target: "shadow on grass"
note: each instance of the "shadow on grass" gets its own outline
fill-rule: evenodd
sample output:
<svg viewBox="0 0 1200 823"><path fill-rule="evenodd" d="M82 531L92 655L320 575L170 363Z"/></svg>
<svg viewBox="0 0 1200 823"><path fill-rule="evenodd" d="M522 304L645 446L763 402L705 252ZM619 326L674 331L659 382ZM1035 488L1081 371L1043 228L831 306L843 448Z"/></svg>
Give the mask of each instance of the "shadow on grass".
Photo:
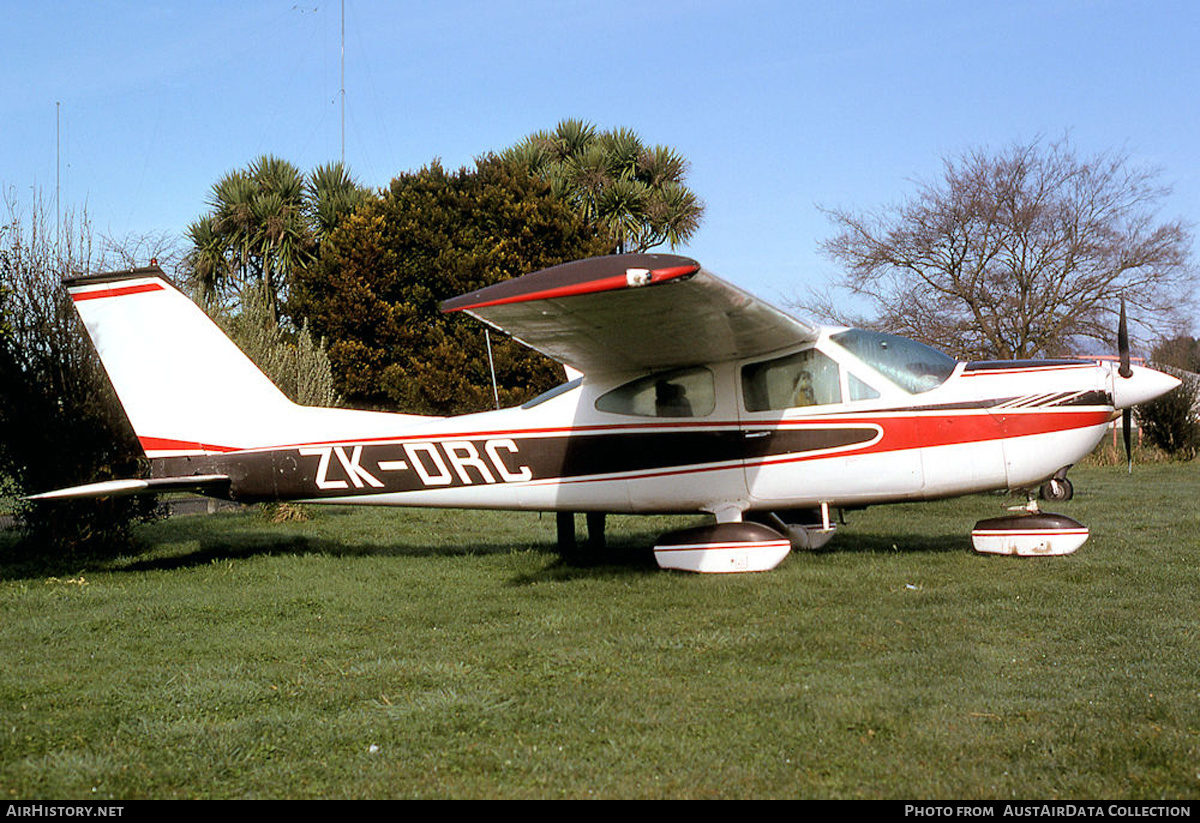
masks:
<svg viewBox="0 0 1200 823"><path fill-rule="evenodd" d="M445 536L423 539L402 529L384 538L299 534L243 518L237 523L215 524L213 520L198 519L179 529L170 542L175 546L144 543L130 547L135 552L122 558L48 557L15 556L4 550L13 544L11 538L0 536L0 559L0 575L0 579L19 580L91 571L122 572L166 571L207 566L217 561L293 555L319 555L340 558L370 557L453 558L532 552L544 555L547 563L536 572L516 576L510 584L519 586L542 582L602 578L659 573L652 548L664 528L631 529L610 537L607 547L595 555L584 552L568 561L559 556L553 540L529 535L448 543ZM970 551L969 535L961 534L898 534L845 530L816 555L846 554L945 553ZM340 519L345 513L331 510L322 517ZM801 559L811 553L800 551L792 553Z"/></svg>
<svg viewBox="0 0 1200 823"><path fill-rule="evenodd" d="M117 572L165 571L208 566L214 562L251 559L257 557L304 555L308 554L337 558L380 557L441 559L503 555L519 552L534 552L544 556L545 564L535 572L515 575L507 584L518 587L546 582L634 576L660 572L653 557L654 534L647 534L642 540L626 539L611 545L600 556L567 561L559 555L553 543L513 545L509 542L476 542L451 545L430 545L407 542L386 546L355 544L335 540L277 536L264 539L246 539L237 541L205 540L197 548L184 554L144 558L118 564L108 564L103 570Z"/></svg>
<svg viewBox="0 0 1200 823"><path fill-rule="evenodd" d="M247 535L235 539L219 538L202 539L197 547L185 553L177 553L169 556L147 557L118 565L119 570L140 571L177 569L208 564L215 560L233 560L267 556L318 555L339 558L382 557L439 558L495 555L527 550L540 550L540 546L493 542L475 542L446 545L405 541L385 545L345 541L323 537L288 535ZM553 555L550 545L545 547L547 555Z"/></svg>
<svg viewBox="0 0 1200 823"><path fill-rule="evenodd" d="M624 537L612 543L601 555L568 562L559 555L553 542L513 541L500 540L447 543L401 540L383 544L301 535L245 530L237 534L211 535L189 540L187 549L145 546L145 551L119 558L89 557L42 558L26 556L0 561L0 579L15 580L102 571L116 573L166 571L204 567L216 562L278 556L315 555L338 558L384 557L437 559L505 555L517 552L532 552L544 555L547 565L535 575L518 582L531 583L541 580L560 580L640 573L657 570L652 551L656 533ZM0 544L0 557L5 557L4 546Z"/></svg>
<svg viewBox="0 0 1200 823"><path fill-rule="evenodd" d="M970 533L940 534L917 534L873 533L865 532L839 535L821 552L846 554L857 553L869 553L892 554L899 552L910 554L931 553L959 553L972 551Z"/></svg>
<svg viewBox="0 0 1200 823"><path fill-rule="evenodd" d="M553 546L547 546L547 553L552 562L535 572L515 576L508 584L516 587L548 582L560 582L591 579L611 579L621 577L640 576L650 573L662 573L654 559L653 548L659 532L647 532L641 535L623 536L620 540L610 541L603 550L595 553L584 552L569 559L562 558Z"/></svg>

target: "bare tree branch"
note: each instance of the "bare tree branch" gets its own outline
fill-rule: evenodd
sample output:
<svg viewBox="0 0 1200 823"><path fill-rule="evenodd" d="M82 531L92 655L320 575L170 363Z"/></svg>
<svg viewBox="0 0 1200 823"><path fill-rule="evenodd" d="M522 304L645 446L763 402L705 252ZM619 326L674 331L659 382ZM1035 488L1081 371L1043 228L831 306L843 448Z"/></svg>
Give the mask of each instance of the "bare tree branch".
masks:
<svg viewBox="0 0 1200 823"><path fill-rule="evenodd" d="M874 212L825 209L837 232L822 244L823 252L846 267L840 288L867 301L877 315L866 324L925 341L962 357L1012 359L1069 354L1087 346L1088 340L1112 343L1117 307L1123 295L1132 313L1150 334L1178 325L1180 314L1192 305L1191 227L1179 220L1160 222L1156 212L1170 190L1159 182L1159 170L1133 167L1124 154L1107 153L1080 159L1065 140L1049 144L1036 140L992 154L979 149L945 159L942 179L919 185L913 198ZM801 307L827 316L837 302L828 294L810 300Z"/></svg>

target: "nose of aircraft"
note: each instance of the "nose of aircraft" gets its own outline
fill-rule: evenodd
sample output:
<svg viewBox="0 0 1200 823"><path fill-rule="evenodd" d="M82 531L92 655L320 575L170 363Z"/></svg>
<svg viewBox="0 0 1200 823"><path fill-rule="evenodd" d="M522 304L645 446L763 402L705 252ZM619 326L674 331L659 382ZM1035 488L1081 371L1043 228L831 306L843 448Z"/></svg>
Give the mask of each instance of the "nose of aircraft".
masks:
<svg viewBox="0 0 1200 823"><path fill-rule="evenodd" d="M1121 377L1115 369L1111 372L1113 402L1114 408L1123 409L1150 401L1172 390L1182 383L1179 379L1159 371L1145 367L1133 366L1131 377Z"/></svg>

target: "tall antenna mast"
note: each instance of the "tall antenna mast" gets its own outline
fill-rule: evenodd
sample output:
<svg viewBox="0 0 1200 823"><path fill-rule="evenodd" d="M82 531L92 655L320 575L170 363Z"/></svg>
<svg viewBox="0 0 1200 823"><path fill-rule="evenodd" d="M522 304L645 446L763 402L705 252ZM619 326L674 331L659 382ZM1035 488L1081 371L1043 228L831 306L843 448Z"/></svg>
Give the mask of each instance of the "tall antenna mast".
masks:
<svg viewBox="0 0 1200 823"><path fill-rule="evenodd" d="M55 202L56 212L55 235L55 252L56 258L61 258L60 235L61 218L60 209L60 176L61 134L60 117L61 101L56 101L56 179Z"/></svg>
<svg viewBox="0 0 1200 823"><path fill-rule="evenodd" d="M345 0L341 0L341 86L340 90L341 104L341 160L343 167L345 163L345 100L346 96L345 83Z"/></svg>

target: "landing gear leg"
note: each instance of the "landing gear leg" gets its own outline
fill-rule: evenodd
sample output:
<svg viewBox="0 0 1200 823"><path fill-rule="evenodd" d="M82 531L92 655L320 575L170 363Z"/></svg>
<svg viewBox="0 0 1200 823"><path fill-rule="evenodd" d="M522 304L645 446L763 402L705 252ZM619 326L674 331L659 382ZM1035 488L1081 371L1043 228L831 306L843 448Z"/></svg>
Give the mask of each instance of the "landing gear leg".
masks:
<svg viewBox="0 0 1200 823"><path fill-rule="evenodd" d="M583 543L578 542L576 533L575 512L558 512L556 515L557 549L564 562L576 564L594 561L605 546L605 536L606 514L602 512L590 512L586 514L587 536Z"/></svg>
<svg viewBox="0 0 1200 823"><path fill-rule="evenodd" d="M574 512L556 512L557 549L559 554L565 558L573 555L577 549Z"/></svg>
<svg viewBox="0 0 1200 823"><path fill-rule="evenodd" d="M600 512L590 512L586 514L587 530L587 539L585 545L588 551L599 551L605 549L605 537L606 513Z"/></svg>

